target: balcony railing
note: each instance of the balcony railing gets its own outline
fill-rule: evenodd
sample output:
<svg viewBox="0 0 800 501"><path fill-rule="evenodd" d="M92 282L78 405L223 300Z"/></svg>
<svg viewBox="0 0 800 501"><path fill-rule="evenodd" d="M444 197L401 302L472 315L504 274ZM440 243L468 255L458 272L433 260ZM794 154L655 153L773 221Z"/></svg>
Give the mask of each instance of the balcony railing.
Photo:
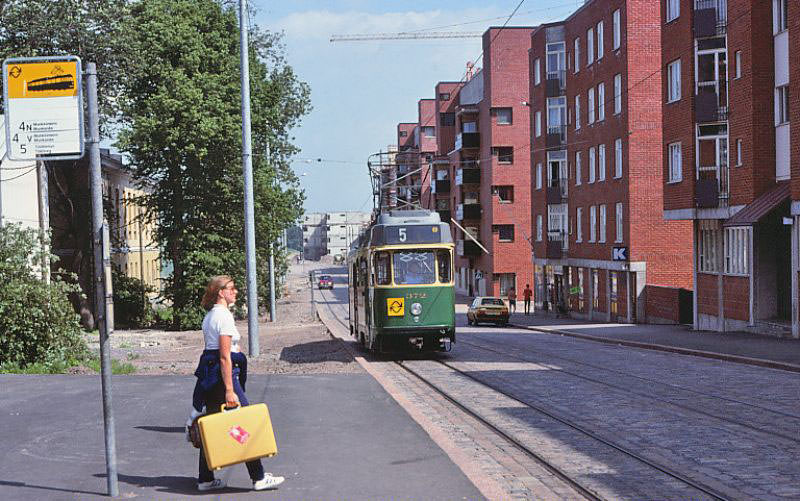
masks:
<svg viewBox="0 0 800 501"><path fill-rule="evenodd" d="M568 183L566 178L559 178L551 180L547 188L546 195L546 203L549 205L562 204L568 195Z"/></svg>
<svg viewBox="0 0 800 501"><path fill-rule="evenodd" d="M439 210L435 211L439 214L441 222L450 223L451 215L451 211L449 210Z"/></svg>
<svg viewBox="0 0 800 501"><path fill-rule="evenodd" d="M729 194L729 174L727 165L720 166L702 166L698 168L698 176L695 187L695 200L697 208L714 208L727 205L727 201Z"/></svg>
<svg viewBox="0 0 800 501"><path fill-rule="evenodd" d="M459 186L465 184L480 184L481 180L481 173L479 168L468 167L470 168L459 168L456 173L456 185Z"/></svg>
<svg viewBox="0 0 800 501"><path fill-rule="evenodd" d="M435 194L449 194L451 185L449 180L435 180Z"/></svg>
<svg viewBox="0 0 800 501"><path fill-rule="evenodd" d="M546 97L557 97L565 94L566 84L566 71L562 70L552 71L547 72L546 85Z"/></svg>
<svg viewBox="0 0 800 501"><path fill-rule="evenodd" d="M481 218L481 205L478 203L463 203L458 205L456 212L456 220L475 220Z"/></svg>
<svg viewBox="0 0 800 501"><path fill-rule="evenodd" d="M557 126L548 126L547 130L546 143L546 147L558 147L566 144L567 129L567 125L559 125Z"/></svg>
<svg viewBox="0 0 800 501"><path fill-rule="evenodd" d="M702 123L726 121L728 118L728 109L727 102L720 103L721 99L718 93L712 90L704 90L701 88L699 93L695 97L695 114L697 123ZM726 82L720 82L720 85L724 86Z"/></svg>
<svg viewBox="0 0 800 501"><path fill-rule="evenodd" d="M563 258L566 251L567 251L568 239L566 233L560 230L547 231L546 257L550 259L559 259Z"/></svg>
<svg viewBox="0 0 800 501"><path fill-rule="evenodd" d="M454 150L478 148L480 147L480 133L476 132L462 132L456 135Z"/></svg>
<svg viewBox="0 0 800 501"><path fill-rule="evenodd" d="M701 38L719 36L725 35L727 30L727 0L695 0L694 23L694 34L695 38Z"/></svg>

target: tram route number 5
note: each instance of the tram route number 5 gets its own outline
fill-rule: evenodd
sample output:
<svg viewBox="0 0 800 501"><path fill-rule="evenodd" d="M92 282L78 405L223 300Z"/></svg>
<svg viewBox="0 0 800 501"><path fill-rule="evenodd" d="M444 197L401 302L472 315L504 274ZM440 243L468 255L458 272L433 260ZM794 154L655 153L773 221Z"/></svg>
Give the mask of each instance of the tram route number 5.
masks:
<svg viewBox="0 0 800 501"><path fill-rule="evenodd" d="M398 231L398 237L400 242L404 242L408 239L407 238L406 228L399 228Z"/></svg>

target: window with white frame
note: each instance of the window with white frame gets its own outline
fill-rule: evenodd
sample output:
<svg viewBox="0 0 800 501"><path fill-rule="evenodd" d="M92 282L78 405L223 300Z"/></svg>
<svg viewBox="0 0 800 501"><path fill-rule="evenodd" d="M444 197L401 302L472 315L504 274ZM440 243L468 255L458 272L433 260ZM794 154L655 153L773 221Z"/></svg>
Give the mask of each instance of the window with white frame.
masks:
<svg viewBox="0 0 800 501"><path fill-rule="evenodd" d="M741 51L736 51L735 54L735 78L737 79L741 78L742 71L741 62Z"/></svg>
<svg viewBox="0 0 800 501"><path fill-rule="evenodd" d="M680 59L678 59L669 63L667 67L667 75L668 89L667 102L674 102L681 99L681 63Z"/></svg>
<svg viewBox="0 0 800 501"><path fill-rule="evenodd" d="M732 227L725 228L724 239L724 273L731 275L749 275L749 254L751 231L751 227Z"/></svg>
<svg viewBox="0 0 800 501"><path fill-rule="evenodd" d="M776 116L775 121L776 125L785 124L789 122L789 85L784 85L786 86L777 87L775 96Z"/></svg>
<svg viewBox="0 0 800 501"><path fill-rule="evenodd" d="M597 45L597 59L598 61L603 58L604 52L604 23L601 19L601 21L597 23L596 27Z"/></svg>
<svg viewBox="0 0 800 501"><path fill-rule="evenodd" d="M536 111L535 114L535 136L540 138L541 134L541 111Z"/></svg>
<svg viewBox="0 0 800 501"><path fill-rule="evenodd" d="M586 35L587 41L587 66L591 65L594 60L594 28L589 28Z"/></svg>
<svg viewBox="0 0 800 501"><path fill-rule="evenodd" d="M577 130L581 128L581 106L580 95L575 95L575 129Z"/></svg>
<svg viewBox="0 0 800 501"><path fill-rule="evenodd" d="M719 272L717 253L717 247L722 237L721 231L715 220L701 220L700 225L698 243L698 272L715 273Z"/></svg>
<svg viewBox="0 0 800 501"><path fill-rule="evenodd" d="M622 138L615 139L615 169L614 178L622 178L623 162L623 151Z"/></svg>
<svg viewBox="0 0 800 501"><path fill-rule="evenodd" d="M596 180L596 151L595 147L589 147L589 183L594 183Z"/></svg>
<svg viewBox="0 0 800 501"><path fill-rule="evenodd" d="M599 243L605 243L606 239L607 216L606 205L602 203L599 208Z"/></svg>
<svg viewBox="0 0 800 501"><path fill-rule="evenodd" d="M536 222L537 220L536 233L537 231L536 236L537 241L542 241L542 234L543 232L542 227L543 223L543 219L542 215L537 215Z"/></svg>
<svg viewBox="0 0 800 501"><path fill-rule="evenodd" d="M580 207L578 207L576 213L576 242L583 242L582 233L582 221L583 209Z"/></svg>
<svg viewBox="0 0 800 501"><path fill-rule="evenodd" d="M680 0L666 0L666 22L672 21L678 18L680 13Z"/></svg>
<svg viewBox="0 0 800 501"><path fill-rule="evenodd" d="M575 156L575 185L582 185L582 151L576 151Z"/></svg>
<svg viewBox="0 0 800 501"><path fill-rule="evenodd" d="M682 146L680 142L668 144L668 160L669 164L668 177L668 182L678 182L682 180Z"/></svg>
<svg viewBox="0 0 800 501"><path fill-rule="evenodd" d="M539 85L541 81L541 76L540 59L537 58L534 62L534 83L535 85Z"/></svg>
<svg viewBox="0 0 800 501"><path fill-rule="evenodd" d="M588 90L587 99L587 109L588 113L587 120L587 124L593 124L595 121L595 90L593 87Z"/></svg>
<svg viewBox="0 0 800 501"><path fill-rule="evenodd" d="M596 242L597 218L597 206L590 206L590 227L589 242Z"/></svg>
<svg viewBox="0 0 800 501"><path fill-rule="evenodd" d="M606 178L606 145L601 143L598 147L598 180L603 182Z"/></svg>
<svg viewBox="0 0 800 501"><path fill-rule="evenodd" d="M788 0L773 0L773 9L774 31L774 35L784 31L788 28Z"/></svg>
<svg viewBox="0 0 800 501"><path fill-rule="evenodd" d="M613 12L612 19L613 28L612 41L612 47L614 51L620 47L621 39L621 19L620 10L618 9Z"/></svg>
<svg viewBox="0 0 800 501"><path fill-rule="evenodd" d="M736 142L736 165L741 167L742 163L742 139L737 139Z"/></svg>
<svg viewBox="0 0 800 501"><path fill-rule="evenodd" d="M597 87L597 120L602 122L605 118L605 108L604 104L605 100L605 90L604 83L600 82Z"/></svg>
<svg viewBox="0 0 800 501"><path fill-rule="evenodd" d="M578 73L580 70L580 37L576 37L574 41L574 73Z"/></svg>
<svg viewBox="0 0 800 501"><path fill-rule="evenodd" d="M616 228L615 242L619 243L623 242L623 205L620 201L615 204L615 230Z"/></svg>
<svg viewBox="0 0 800 501"><path fill-rule="evenodd" d="M616 74L614 77L614 114L618 114L621 113L622 105L621 101L622 89L622 79L621 74Z"/></svg>
<svg viewBox="0 0 800 501"><path fill-rule="evenodd" d="M536 189L538 190L542 188L542 165L541 163L537 163L536 170Z"/></svg>
<svg viewBox="0 0 800 501"><path fill-rule="evenodd" d="M717 182L719 198L728 198L729 190L729 159L728 132L727 123L718 124L698 125L696 129L697 133L695 151L697 151L695 169L696 179L713 180Z"/></svg>

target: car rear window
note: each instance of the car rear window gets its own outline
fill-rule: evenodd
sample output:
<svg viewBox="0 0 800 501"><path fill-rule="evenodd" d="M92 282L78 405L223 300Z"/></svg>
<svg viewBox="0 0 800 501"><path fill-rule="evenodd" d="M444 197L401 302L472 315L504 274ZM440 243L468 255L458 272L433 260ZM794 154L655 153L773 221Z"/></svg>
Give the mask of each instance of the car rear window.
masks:
<svg viewBox="0 0 800 501"><path fill-rule="evenodd" d="M320 278L320 280L330 280L331 278L330 276L326 275L322 275Z"/></svg>
<svg viewBox="0 0 800 501"><path fill-rule="evenodd" d="M486 298L484 299L483 299L481 304L484 305L489 305L504 306L504 302L502 300L494 298Z"/></svg>

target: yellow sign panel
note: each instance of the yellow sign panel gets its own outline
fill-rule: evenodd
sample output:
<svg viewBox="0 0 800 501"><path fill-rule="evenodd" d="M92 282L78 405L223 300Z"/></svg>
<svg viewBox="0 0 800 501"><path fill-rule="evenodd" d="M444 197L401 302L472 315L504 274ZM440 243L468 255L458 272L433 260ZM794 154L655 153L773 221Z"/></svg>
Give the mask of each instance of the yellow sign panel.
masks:
<svg viewBox="0 0 800 501"><path fill-rule="evenodd" d="M27 98L73 97L78 95L78 61L58 61L56 62L29 62L11 63L6 66L6 79L8 87L8 99Z"/></svg>
<svg viewBox="0 0 800 501"><path fill-rule="evenodd" d="M387 312L388 316L404 316L404 298L400 297L401 298L387 298Z"/></svg>

